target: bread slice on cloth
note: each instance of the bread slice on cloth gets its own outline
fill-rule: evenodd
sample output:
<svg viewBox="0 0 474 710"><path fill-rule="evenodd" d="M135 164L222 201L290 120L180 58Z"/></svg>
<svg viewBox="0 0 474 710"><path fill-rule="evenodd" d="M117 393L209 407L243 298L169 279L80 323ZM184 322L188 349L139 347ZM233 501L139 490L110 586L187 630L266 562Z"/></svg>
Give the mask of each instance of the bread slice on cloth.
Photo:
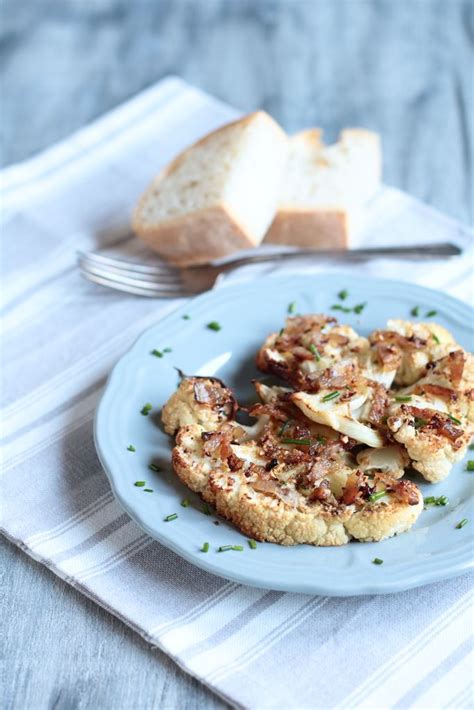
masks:
<svg viewBox="0 0 474 710"><path fill-rule="evenodd" d="M289 155L274 220L265 238L265 243L286 244L296 246L321 249L343 249L348 247L351 236L359 226L365 203L374 195L380 184L381 176L381 149L379 136L375 133L361 129L349 129L343 130L337 143L327 146L322 142L322 132L318 129L310 129L296 134L290 141Z"/></svg>
<svg viewBox="0 0 474 710"><path fill-rule="evenodd" d="M261 110L214 131L184 151L159 174L141 197L134 214L133 225L136 234L153 249L166 259L180 267L202 263L227 255L237 250L257 246L262 240L274 217L280 184L287 157L288 139L285 133L269 115Z"/></svg>

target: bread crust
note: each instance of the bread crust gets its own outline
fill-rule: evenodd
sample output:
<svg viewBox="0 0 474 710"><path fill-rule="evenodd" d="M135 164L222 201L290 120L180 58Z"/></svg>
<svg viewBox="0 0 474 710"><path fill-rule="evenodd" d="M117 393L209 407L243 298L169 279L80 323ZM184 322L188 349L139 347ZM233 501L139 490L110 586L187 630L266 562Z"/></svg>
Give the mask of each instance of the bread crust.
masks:
<svg viewBox="0 0 474 710"><path fill-rule="evenodd" d="M306 248L319 249L339 249L344 250L348 248L349 240L349 216L347 211L342 209L338 210L329 208L313 210L297 209L287 206L280 207L262 243L284 244Z"/></svg>

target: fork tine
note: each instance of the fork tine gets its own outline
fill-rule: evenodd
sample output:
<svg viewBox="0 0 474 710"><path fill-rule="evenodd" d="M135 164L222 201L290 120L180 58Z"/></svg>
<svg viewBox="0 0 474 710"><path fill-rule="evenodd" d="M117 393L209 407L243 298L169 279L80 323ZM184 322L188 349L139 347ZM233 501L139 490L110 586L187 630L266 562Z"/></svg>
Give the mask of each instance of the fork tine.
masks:
<svg viewBox="0 0 474 710"><path fill-rule="evenodd" d="M114 274L116 275L152 283L181 284L181 272L177 270L171 271L163 271L163 273L145 273L142 271L134 271L129 268L125 261L122 266L118 266L114 263L104 262L94 259L90 259L86 256L78 255L78 262L80 267L88 270L92 270L99 275L106 274Z"/></svg>
<svg viewBox="0 0 474 710"><path fill-rule="evenodd" d="M160 287L156 285L146 288L129 284L122 281L115 281L111 280L105 276L100 276L82 269L80 269L81 276L88 281L108 288L135 295L153 298L175 298L184 297L190 295L182 291L174 291L170 292L166 287Z"/></svg>
<svg viewBox="0 0 474 710"><path fill-rule="evenodd" d="M124 270L136 273L161 276L166 274L171 274L175 275L179 274L179 269L165 263L152 265L134 262L119 258L104 255L93 252L78 252L78 260L85 260L106 266L109 266L120 270Z"/></svg>
<svg viewBox="0 0 474 710"><path fill-rule="evenodd" d="M144 277L138 279L124 273L114 273L111 269L110 271L105 268L83 263L80 263L80 270L82 274L97 283L133 293L139 293L145 295L161 295L178 297L187 293L186 289L180 284L176 282L162 283L154 279L147 279Z"/></svg>

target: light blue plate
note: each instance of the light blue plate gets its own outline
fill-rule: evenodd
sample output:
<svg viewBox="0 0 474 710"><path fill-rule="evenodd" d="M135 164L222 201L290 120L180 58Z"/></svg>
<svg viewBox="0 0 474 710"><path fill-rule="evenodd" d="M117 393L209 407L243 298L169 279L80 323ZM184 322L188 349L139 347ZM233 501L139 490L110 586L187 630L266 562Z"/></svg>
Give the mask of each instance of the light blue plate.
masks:
<svg viewBox="0 0 474 710"><path fill-rule="evenodd" d="M160 408L178 385L177 366L187 374L216 375L234 388L241 403L255 398L250 379L259 376L254 364L255 353L267 334L282 327L289 303L295 301L297 313L329 312L339 290L346 288L350 294L345 304L368 303L362 315L341 314L340 321L349 323L366 336L374 328L383 327L389 317L410 318L411 307L420 306L420 319L428 310L437 309L435 320L448 328L463 347L472 347L471 331L472 313L468 306L443 294L407 283L331 274L333 275L270 277L254 282L220 288L198 297L145 332L113 370L96 415L95 436L97 450L116 497L132 518L148 533L182 557L205 570L234 581L263 588L337 596L395 592L458 575L473 566L473 502L474 474L466 471L466 461L457 464L447 480L434 486L418 481L424 495L448 495L449 505L424 511L412 531L380 543L353 543L337 548L317 548L309 546L283 547L262 542L255 551L249 548L245 536L221 518L215 526L216 515L204 515L200 500L182 485L172 471L170 463L172 441L160 428ZM217 552L218 545L244 545L244 551ZM141 416L140 409L149 401L154 408L150 416ZM205 327L211 321L218 321L223 328L216 332ZM149 354L155 348L160 350L173 348L161 358ZM152 493L134 486L136 480L145 480ZM456 524L465 517L471 520L464 528L456 529ZM147 467L157 461L161 472L156 474ZM205 540L211 545L208 554L199 551ZM177 512L176 520L164 523L164 517ZM385 560L380 567L371 563L375 556ZM179 504L184 497L192 502L186 509ZM130 443L137 452L126 451Z"/></svg>

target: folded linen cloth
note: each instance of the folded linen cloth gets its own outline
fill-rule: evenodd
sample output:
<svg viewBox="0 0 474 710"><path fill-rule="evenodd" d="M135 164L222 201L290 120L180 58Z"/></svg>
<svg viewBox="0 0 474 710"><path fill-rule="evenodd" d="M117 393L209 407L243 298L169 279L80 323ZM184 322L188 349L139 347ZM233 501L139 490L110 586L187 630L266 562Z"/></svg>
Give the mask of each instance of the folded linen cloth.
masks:
<svg viewBox="0 0 474 710"><path fill-rule="evenodd" d="M136 198L155 172L184 146L238 114L235 110L172 77L155 86L62 143L23 164L6 169L2 175L3 206L2 225L3 427L2 530L11 541L165 651L182 667L236 707L257 708L469 707L472 700L470 631L472 627L472 579L470 575L399 594L342 599L283 593L244 587L210 575L191 566L142 532L116 504L96 456L91 432L94 410L110 368L141 332L179 302L140 299L96 287L81 280L75 266L76 250L119 246L126 254L140 254L140 244L129 239L129 215ZM356 266L360 272L410 280L444 289L468 301L472 292L472 239L468 230L400 192L383 188L372 204L361 243L380 244L454 240L465 248L464 256L447 262L405 262L379 259ZM273 271L276 266L244 267L222 279L222 285ZM338 264L301 261L290 269L355 269Z"/></svg>

